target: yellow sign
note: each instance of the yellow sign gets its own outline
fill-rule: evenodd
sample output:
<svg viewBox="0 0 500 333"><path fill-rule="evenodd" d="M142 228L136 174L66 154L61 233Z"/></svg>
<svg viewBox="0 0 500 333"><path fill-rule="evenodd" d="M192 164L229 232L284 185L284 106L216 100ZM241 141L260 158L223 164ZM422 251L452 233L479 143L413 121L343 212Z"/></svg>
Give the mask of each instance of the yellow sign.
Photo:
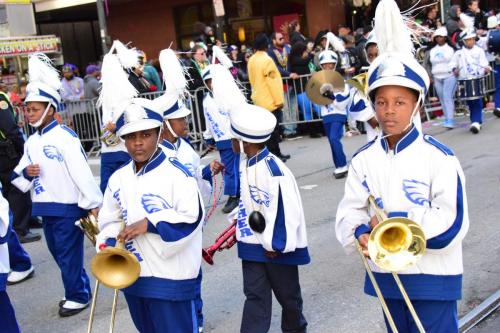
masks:
<svg viewBox="0 0 500 333"><path fill-rule="evenodd" d="M30 4L31 2L31 0L0 0L0 4Z"/></svg>
<svg viewBox="0 0 500 333"><path fill-rule="evenodd" d="M56 52L60 51L60 39L57 37L46 37L44 38L23 39L15 40L10 39L6 40L0 40L0 56L9 56L26 55L37 52L49 53Z"/></svg>

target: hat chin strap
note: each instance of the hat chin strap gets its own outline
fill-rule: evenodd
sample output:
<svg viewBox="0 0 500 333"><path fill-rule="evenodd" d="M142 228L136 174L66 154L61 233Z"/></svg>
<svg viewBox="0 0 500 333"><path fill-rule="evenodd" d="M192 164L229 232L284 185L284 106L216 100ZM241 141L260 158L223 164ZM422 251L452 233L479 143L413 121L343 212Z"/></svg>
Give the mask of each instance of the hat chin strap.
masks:
<svg viewBox="0 0 500 333"><path fill-rule="evenodd" d="M168 119L165 120L165 124L166 124L169 131L175 138L178 138L178 136L173 130L170 124Z"/></svg>
<svg viewBox="0 0 500 333"><path fill-rule="evenodd" d="M36 128L40 127L44 120L47 114L49 109L50 109L51 104L49 102L44 112L41 117L38 121L34 123L30 123L31 126L35 128Z"/></svg>
<svg viewBox="0 0 500 333"><path fill-rule="evenodd" d="M247 159L245 154L244 151L243 140L239 139L238 139L240 151L240 156L244 156L243 157L243 159ZM240 158L241 161L241 157Z"/></svg>
<svg viewBox="0 0 500 333"><path fill-rule="evenodd" d="M410 128L413 123L413 120L416 114L416 113L419 109L423 94L421 93L420 93L414 109L413 110L410 118L408 123L404 128L403 130L398 133L394 134L390 134L382 136L381 139L383 139L391 136L403 134L408 128Z"/></svg>

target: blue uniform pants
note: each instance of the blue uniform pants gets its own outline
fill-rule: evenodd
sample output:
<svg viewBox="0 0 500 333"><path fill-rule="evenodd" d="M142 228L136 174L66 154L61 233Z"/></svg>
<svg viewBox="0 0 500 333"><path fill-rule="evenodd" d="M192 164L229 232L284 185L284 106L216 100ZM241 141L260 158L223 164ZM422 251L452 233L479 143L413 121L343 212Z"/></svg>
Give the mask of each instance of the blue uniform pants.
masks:
<svg viewBox="0 0 500 333"><path fill-rule="evenodd" d="M75 221L79 218L73 217L43 217L43 228L48 248L51 254L55 260L60 270L65 291L65 296L66 300L72 301L84 304L89 303L91 290L90 286L89 279L83 267L84 253L83 249L84 235L80 228L74 225Z"/></svg>
<svg viewBox="0 0 500 333"><path fill-rule="evenodd" d="M470 114L470 119L471 123L478 122L476 123L482 124L483 122L483 103L482 98L468 101L467 100L467 104L469 108Z"/></svg>
<svg viewBox="0 0 500 333"><path fill-rule="evenodd" d="M496 87L494 99L495 105L496 108L500 108L500 64L496 64L494 67L496 72L495 75L495 89Z"/></svg>
<svg viewBox="0 0 500 333"><path fill-rule="evenodd" d="M19 333L20 331L16 318L14 309L7 294L5 290L0 292L0 321L1 331L5 333Z"/></svg>
<svg viewBox="0 0 500 333"><path fill-rule="evenodd" d="M427 333L458 333L457 301L437 301L413 300L412 303L419 318ZM399 332L419 333L411 314L403 300L386 299L387 306L392 316L396 326ZM384 315L385 320L388 332L392 333L392 331Z"/></svg>
<svg viewBox="0 0 500 333"><path fill-rule="evenodd" d="M19 241L16 233L12 230L11 226L10 234L8 239L9 261L10 267L12 271L21 272L26 271L31 268L32 264L30 258L28 254L24 249Z"/></svg>
<svg viewBox="0 0 500 333"><path fill-rule="evenodd" d="M224 183L224 194L230 196L239 196L239 154L234 153L232 149L228 148L229 149L220 149L219 152L222 164L226 165L225 166Z"/></svg>
<svg viewBox="0 0 500 333"><path fill-rule="evenodd" d="M339 117L335 117L332 121L327 122L323 121L323 125L330 144L333 160L335 167L338 168L343 167L347 165L346 155L345 155L341 141L344 131L344 125L347 119L347 117L343 115L333 115Z"/></svg>
<svg viewBox="0 0 500 333"><path fill-rule="evenodd" d="M140 333L198 333L198 326L194 301L190 300L184 301L171 301L159 299L139 297L128 293L124 293L134 325Z"/></svg>
<svg viewBox="0 0 500 333"><path fill-rule="evenodd" d="M194 300L197 319L197 323L198 327L203 327L204 323L204 319L202 310L203 308L203 302L201 296L201 289L202 275L202 271L200 267L200 272L197 278L197 288L198 288L196 292L195 300Z"/></svg>
<svg viewBox="0 0 500 333"><path fill-rule="evenodd" d="M109 179L114 172L121 166L126 163L131 159L128 153L121 151L117 151L119 152L115 152L105 153L101 154L100 184L100 188L103 194L105 192Z"/></svg>

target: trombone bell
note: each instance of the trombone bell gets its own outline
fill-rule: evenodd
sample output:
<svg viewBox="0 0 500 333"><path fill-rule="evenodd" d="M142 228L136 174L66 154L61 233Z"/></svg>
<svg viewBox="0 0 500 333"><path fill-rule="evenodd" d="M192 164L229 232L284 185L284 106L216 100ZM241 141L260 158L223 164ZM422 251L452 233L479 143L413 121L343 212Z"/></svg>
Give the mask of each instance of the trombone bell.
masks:
<svg viewBox="0 0 500 333"><path fill-rule="evenodd" d="M140 272L140 265L135 255L132 253L120 247L107 247L92 258L91 265L91 270L98 281L107 287L114 289L122 289L127 287L134 283L139 278Z"/></svg>

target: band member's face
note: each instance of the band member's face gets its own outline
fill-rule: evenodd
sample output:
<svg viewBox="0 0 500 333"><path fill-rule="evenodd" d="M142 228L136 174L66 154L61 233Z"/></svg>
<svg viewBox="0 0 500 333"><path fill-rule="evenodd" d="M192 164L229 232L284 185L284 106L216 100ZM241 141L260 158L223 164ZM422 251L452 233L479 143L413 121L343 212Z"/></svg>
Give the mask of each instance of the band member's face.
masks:
<svg viewBox="0 0 500 333"><path fill-rule="evenodd" d="M188 123L186 117L183 118L173 119L168 120L172 129L178 137L182 137L183 138L188 136L189 130Z"/></svg>
<svg viewBox="0 0 500 333"><path fill-rule="evenodd" d="M397 135L402 134L405 129L408 125L411 119L412 114L415 108L417 100L415 94L408 88L397 86L384 86L377 89L375 97L375 110L378 121L382 128L383 132L387 135Z"/></svg>
<svg viewBox="0 0 500 333"><path fill-rule="evenodd" d="M39 121L45 111L46 107L47 107L47 103L39 102L27 102L27 106L25 111L27 119L30 124L34 124ZM52 107L51 107L47 114L46 118L44 119L50 119L54 112Z"/></svg>
<svg viewBox="0 0 500 333"><path fill-rule="evenodd" d="M368 64L369 62L370 64L377 58L378 54L378 47L376 44L372 44L368 46L366 50Z"/></svg>
<svg viewBox="0 0 500 333"><path fill-rule="evenodd" d="M463 42L466 48L470 49L474 47L475 43L475 38L467 38L469 39L464 39Z"/></svg>
<svg viewBox="0 0 500 333"><path fill-rule="evenodd" d="M326 64L322 64L321 66L323 70L334 70L335 68L335 63L324 63Z"/></svg>
<svg viewBox="0 0 500 333"><path fill-rule="evenodd" d="M445 44L446 41L445 37L441 36L436 36L435 39L436 43L441 46Z"/></svg>
<svg viewBox="0 0 500 333"><path fill-rule="evenodd" d="M153 155L157 148L158 138L159 132L158 128L153 128L128 134L123 137L125 141L125 145L129 154L135 162L140 163L144 163Z"/></svg>

